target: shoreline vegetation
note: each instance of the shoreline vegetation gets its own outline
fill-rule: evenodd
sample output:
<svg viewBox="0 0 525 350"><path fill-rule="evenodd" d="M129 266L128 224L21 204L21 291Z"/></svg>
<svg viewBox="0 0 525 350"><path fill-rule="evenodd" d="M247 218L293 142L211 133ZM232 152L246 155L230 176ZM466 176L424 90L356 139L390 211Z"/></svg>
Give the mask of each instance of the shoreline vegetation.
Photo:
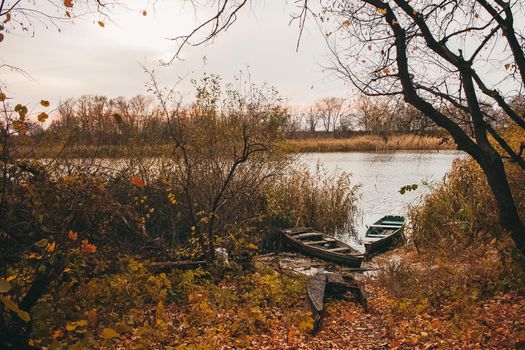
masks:
<svg viewBox="0 0 525 350"><path fill-rule="evenodd" d="M441 137L425 135L409 134L400 134L386 137L374 135L357 135L345 137L328 137L324 135L320 137L288 138L275 145L286 153L316 153L339 152L371 152L394 151L425 151L456 150L455 144ZM18 149L18 154L23 155L23 158L31 158L36 159L53 157L54 155L83 158L120 158L139 155L145 157L161 157L171 154L174 146L170 144L161 145L157 144L145 144L138 147L131 145L74 145L65 147L56 145L51 145L46 142L33 146L21 145Z"/></svg>

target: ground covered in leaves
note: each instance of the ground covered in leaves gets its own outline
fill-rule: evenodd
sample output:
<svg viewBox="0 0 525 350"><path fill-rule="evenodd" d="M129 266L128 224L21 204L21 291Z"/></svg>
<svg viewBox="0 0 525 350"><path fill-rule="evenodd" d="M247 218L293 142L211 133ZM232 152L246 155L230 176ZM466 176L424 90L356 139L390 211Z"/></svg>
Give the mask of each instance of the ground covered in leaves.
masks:
<svg viewBox="0 0 525 350"><path fill-rule="evenodd" d="M448 275L439 272L444 266L424 269L418 268L415 279L403 278L403 271L385 265L379 273L357 275L368 295L369 312L365 313L362 307L353 301L351 296L326 300L324 317L317 335L312 335L313 322L306 306L306 285L308 277L268 261L256 263L254 267L245 271L201 270L154 272L132 258L120 258L120 271L91 279L87 286L81 286L74 278L69 286L54 297L73 295L55 302L48 296L48 303L66 310L53 319L39 319L39 309L45 309L47 304L41 303L35 311L36 326L32 343L39 347L53 349L162 349L170 350L245 349L521 349L525 341L525 294L520 287L497 291L492 284L490 293L471 282L476 276L472 271L458 283ZM411 285L411 292L401 293L395 288L406 287L407 282ZM417 279L426 287L418 290ZM380 265L393 259L383 259L376 263ZM75 305L67 309L66 305Z"/></svg>

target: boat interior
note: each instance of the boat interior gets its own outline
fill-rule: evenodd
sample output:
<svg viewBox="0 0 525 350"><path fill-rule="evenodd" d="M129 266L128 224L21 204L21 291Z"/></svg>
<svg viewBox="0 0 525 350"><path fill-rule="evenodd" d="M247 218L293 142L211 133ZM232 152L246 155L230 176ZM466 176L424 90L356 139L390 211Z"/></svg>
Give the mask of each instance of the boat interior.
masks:
<svg viewBox="0 0 525 350"><path fill-rule="evenodd" d="M330 252L341 253L345 253L353 250L347 245L323 233L309 230L303 230L305 231L288 232L292 237L298 240L302 243L308 246L319 248L323 249Z"/></svg>

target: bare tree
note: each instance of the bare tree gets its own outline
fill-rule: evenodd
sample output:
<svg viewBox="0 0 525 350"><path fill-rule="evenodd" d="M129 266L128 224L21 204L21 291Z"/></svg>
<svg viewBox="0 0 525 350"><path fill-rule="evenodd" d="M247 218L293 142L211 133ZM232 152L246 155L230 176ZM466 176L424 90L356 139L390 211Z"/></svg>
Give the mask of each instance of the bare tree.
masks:
<svg viewBox="0 0 525 350"><path fill-rule="evenodd" d="M335 131L335 130L339 124L341 117L346 113L345 106L345 101L343 98L333 97L328 97L320 100L315 104L314 109L326 132Z"/></svg>

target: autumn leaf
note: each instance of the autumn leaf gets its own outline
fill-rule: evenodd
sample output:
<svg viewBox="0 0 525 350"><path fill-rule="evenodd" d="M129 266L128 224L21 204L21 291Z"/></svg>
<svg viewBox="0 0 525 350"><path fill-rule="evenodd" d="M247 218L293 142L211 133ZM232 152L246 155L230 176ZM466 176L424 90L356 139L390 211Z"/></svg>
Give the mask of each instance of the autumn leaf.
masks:
<svg viewBox="0 0 525 350"><path fill-rule="evenodd" d="M9 22L11 20L11 16L10 12L7 12L5 15L6 17L4 21L3 22L4 24Z"/></svg>
<svg viewBox="0 0 525 350"><path fill-rule="evenodd" d="M55 250L56 246L56 242L54 241L48 245L47 250L47 251L51 253L52 252Z"/></svg>
<svg viewBox="0 0 525 350"><path fill-rule="evenodd" d="M1 32L0 34L0 42L2 42L4 38L4 36Z"/></svg>
<svg viewBox="0 0 525 350"><path fill-rule="evenodd" d="M64 0L64 6L70 8L74 7L73 6L73 1L71 0Z"/></svg>
<svg viewBox="0 0 525 350"><path fill-rule="evenodd" d="M505 70L508 70L510 67L510 63L509 65L508 63L504 65Z"/></svg>
<svg viewBox="0 0 525 350"><path fill-rule="evenodd" d="M71 13L68 11L66 11L65 14L68 18L71 18Z"/></svg>
<svg viewBox="0 0 525 350"><path fill-rule="evenodd" d="M114 329L110 328L104 328L102 334L105 339L111 339L119 336L119 335Z"/></svg>
<svg viewBox="0 0 525 350"><path fill-rule="evenodd" d="M377 10L380 14L385 15L386 15L388 11L387 8L377 8Z"/></svg>
<svg viewBox="0 0 525 350"><path fill-rule="evenodd" d="M88 240L83 240L82 243L82 247L81 247L83 252L88 253L95 253L97 248L96 247L94 244L90 244Z"/></svg>
<svg viewBox="0 0 525 350"><path fill-rule="evenodd" d="M6 99L7 98L5 94L0 92L0 102L4 102Z"/></svg>
<svg viewBox="0 0 525 350"><path fill-rule="evenodd" d="M399 21L395 19L392 21L393 26L394 25L399 24Z"/></svg>
<svg viewBox="0 0 525 350"><path fill-rule="evenodd" d="M368 46L368 50L371 51L372 50L372 46L370 43Z"/></svg>
<svg viewBox="0 0 525 350"><path fill-rule="evenodd" d="M61 330L58 329L53 332L52 339L55 340L61 337L62 337L63 334Z"/></svg>
<svg viewBox="0 0 525 350"><path fill-rule="evenodd" d="M348 19L345 19L342 23L342 24L344 27L348 27L351 23L352 22Z"/></svg>
<svg viewBox="0 0 525 350"><path fill-rule="evenodd" d="M390 72L389 68L387 67L383 69L383 73L386 75L388 75Z"/></svg>
<svg viewBox="0 0 525 350"><path fill-rule="evenodd" d="M102 21L98 21L98 25L101 27L105 27L105 23Z"/></svg>
<svg viewBox="0 0 525 350"><path fill-rule="evenodd" d="M16 312L19 318L26 322L29 322L31 318L30 317L29 313L25 311L18 309Z"/></svg>
<svg viewBox="0 0 525 350"><path fill-rule="evenodd" d="M143 16L147 16L147 12L145 9L142 13Z"/></svg>
<svg viewBox="0 0 525 350"><path fill-rule="evenodd" d="M6 280L2 278L1 280L0 278L0 293L7 293L11 288L11 284Z"/></svg>
<svg viewBox="0 0 525 350"><path fill-rule="evenodd" d="M50 102L46 100L41 100L40 103L43 107L48 107L50 106Z"/></svg>
<svg viewBox="0 0 525 350"><path fill-rule="evenodd" d="M37 116L39 122L43 123L47 120L49 116L44 112L43 112L39 114L38 117Z"/></svg>
<svg viewBox="0 0 525 350"><path fill-rule="evenodd" d="M75 232L71 230L69 230L68 236L71 240L76 241L78 239L78 235L77 232Z"/></svg>
<svg viewBox="0 0 525 350"><path fill-rule="evenodd" d="M137 177L133 177L131 180L132 184L140 188L143 188L145 185L144 181L141 178Z"/></svg>

